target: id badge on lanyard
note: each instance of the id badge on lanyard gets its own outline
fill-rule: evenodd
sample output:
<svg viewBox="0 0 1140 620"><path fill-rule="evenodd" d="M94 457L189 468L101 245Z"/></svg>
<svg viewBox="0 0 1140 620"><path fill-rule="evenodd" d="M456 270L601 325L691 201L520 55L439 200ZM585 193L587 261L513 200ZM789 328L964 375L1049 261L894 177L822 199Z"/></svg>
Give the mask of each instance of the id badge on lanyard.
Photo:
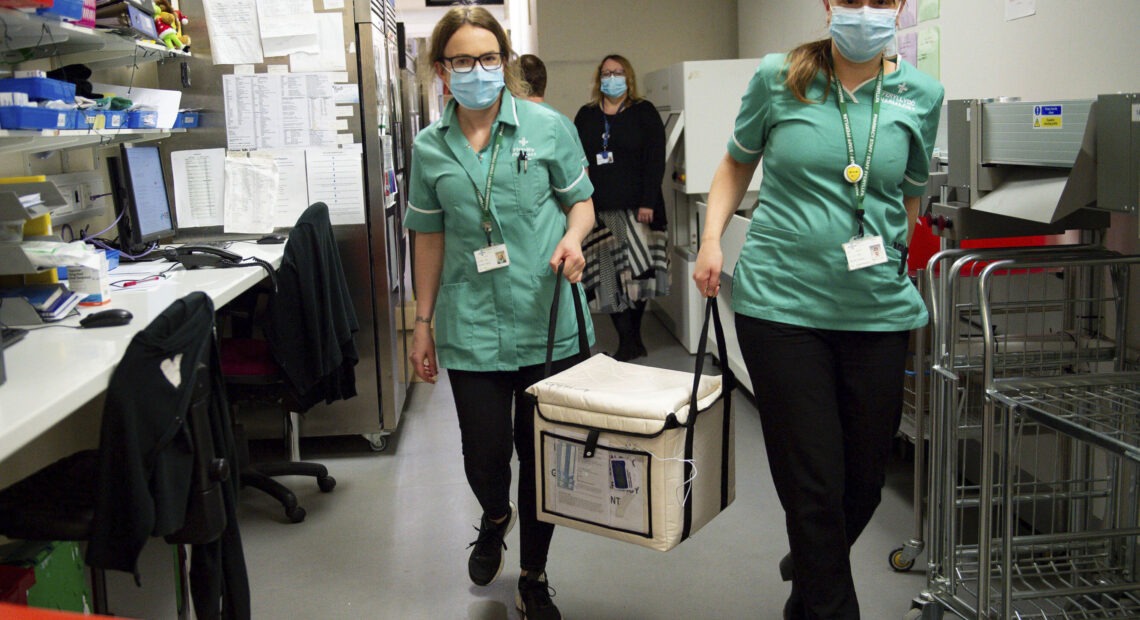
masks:
<svg viewBox="0 0 1140 620"><path fill-rule="evenodd" d="M603 140L602 150L596 154L596 163L600 166L614 163L614 159L613 152L609 150L608 143L610 136L610 123L603 110L604 132L602 136ZM622 110L619 107L619 112Z"/></svg>
<svg viewBox="0 0 1140 620"><path fill-rule="evenodd" d="M878 235L867 237L857 237L842 245L847 260L849 272L887 262L887 256L882 237Z"/></svg>
<svg viewBox="0 0 1140 620"><path fill-rule="evenodd" d="M509 266L510 262L506 244L495 244L476 250L474 253L478 272L481 273Z"/></svg>
<svg viewBox="0 0 1140 620"><path fill-rule="evenodd" d="M887 262L886 250L882 237L878 235L868 237L864 236L864 213L863 204L867 186L877 130L880 107L883 71L880 67L876 83L872 107L872 113L868 143L864 164L861 166L855 162L855 154L850 121L842 85L837 75L834 79L837 93L837 102L843 123L848 161L842 172L843 179L853 186L855 198L855 213L858 224L857 233L846 243L841 244L845 254L849 272Z"/></svg>
<svg viewBox="0 0 1140 620"><path fill-rule="evenodd" d="M477 271L481 273L509 266L510 262L507 248L505 243L493 244L492 239L492 221L490 208L492 193L492 182L498 154L501 146L502 126L500 126L496 135L495 144L489 168L485 193L480 193L476 185L475 190L482 214L482 226L486 239L486 246L474 251Z"/></svg>

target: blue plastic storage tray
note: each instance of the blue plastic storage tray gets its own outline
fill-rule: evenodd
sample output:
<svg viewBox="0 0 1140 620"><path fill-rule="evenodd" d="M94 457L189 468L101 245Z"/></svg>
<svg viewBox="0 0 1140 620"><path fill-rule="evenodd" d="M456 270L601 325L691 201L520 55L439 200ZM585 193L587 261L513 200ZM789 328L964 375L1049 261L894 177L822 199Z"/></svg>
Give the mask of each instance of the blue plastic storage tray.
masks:
<svg viewBox="0 0 1140 620"><path fill-rule="evenodd" d="M50 15L54 15L58 17L79 21L83 16L83 0L54 0L53 6L46 8L37 9L37 14Z"/></svg>
<svg viewBox="0 0 1140 620"><path fill-rule="evenodd" d="M98 110L88 109L82 110L75 110L72 117L74 129L89 130L96 128L98 120L101 115Z"/></svg>
<svg viewBox="0 0 1140 620"><path fill-rule="evenodd" d="M194 128L199 126L199 113L196 111L180 111L177 116L175 121L174 128Z"/></svg>
<svg viewBox="0 0 1140 620"><path fill-rule="evenodd" d="M0 127L7 129L70 129L73 110L25 107L21 106L2 106L0 110Z"/></svg>
<svg viewBox="0 0 1140 620"><path fill-rule="evenodd" d="M157 111L153 110L133 110L128 112L127 128L136 129L152 129L157 128Z"/></svg>
<svg viewBox="0 0 1140 620"><path fill-rule="evenodd" d="M128 127L128 117L127 112L121 111L103 110L102 112L105 118L104 129L124 129Z"/></svg>
<svg viewBox="0 0 1140 620"><path fill-rule="evenodd" d="M75 100L75 85L71 83L47 78L28 77L30 78L8 78L0 79L0 92L22 92L27 94L32 101L54 100L60 100L70 103Z"/></svg>

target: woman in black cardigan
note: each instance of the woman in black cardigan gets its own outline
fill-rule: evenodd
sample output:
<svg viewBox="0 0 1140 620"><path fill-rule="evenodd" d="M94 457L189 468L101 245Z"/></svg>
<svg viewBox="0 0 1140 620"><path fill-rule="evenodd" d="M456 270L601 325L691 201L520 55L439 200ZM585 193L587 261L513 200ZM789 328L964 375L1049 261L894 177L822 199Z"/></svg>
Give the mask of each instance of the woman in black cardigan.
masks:
<svg viewBox="0 0 1140 620"><path fill-rule="evenodd" d="M587 265L583 278L592 311L610 314L619 336L619 346L614 359L627 361L647 354L639 331L647 299L668 294L669 282L666 230L662 184L665 165L665 143L664 126L654 104L640 97L633 67L626 58L616 54L606 56L598 66L594 76L591 101L578 111L574 121L588 160L590 179L596 189L593 197L596 214L595 228L583 244Z"/></svg>

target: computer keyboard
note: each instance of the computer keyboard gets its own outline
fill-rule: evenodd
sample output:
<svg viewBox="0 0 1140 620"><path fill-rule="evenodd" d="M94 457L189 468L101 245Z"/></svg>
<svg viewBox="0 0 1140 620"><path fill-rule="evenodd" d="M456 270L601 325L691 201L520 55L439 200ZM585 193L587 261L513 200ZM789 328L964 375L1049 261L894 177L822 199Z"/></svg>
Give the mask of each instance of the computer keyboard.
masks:
<svg viewBox="0 0 1140 620"><path fill-rule="evenodd" d="M29 331L25 329L17 328L4 327L0 329L0 343L2 343L2 348L5 349L23 339Z"/></svg>

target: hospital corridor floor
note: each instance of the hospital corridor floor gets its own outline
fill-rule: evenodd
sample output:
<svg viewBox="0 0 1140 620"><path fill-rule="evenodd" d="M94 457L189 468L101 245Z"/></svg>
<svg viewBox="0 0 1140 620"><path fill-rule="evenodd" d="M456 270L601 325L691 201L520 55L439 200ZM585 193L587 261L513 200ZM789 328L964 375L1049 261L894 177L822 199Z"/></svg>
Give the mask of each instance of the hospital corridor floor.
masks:
<svg viewBox="0 0 1140 620"><path fill-rule="evenodd" d="M302 458L325 463L338 483L333 493L321 493L312 479L284 478L308 513L304 523L288 524L279 505L257 490L243 489L239 514L255 619L505 620L519 618L513 606L518 573L518 529L507 538L506 564L499 579L485 588L472 585L467 574L468 544L474 540L480 511L464 477L452 394L444 372L438 385L414 384L398 428L384 452L372 452L362 437L307 438L302 441ZM555 530L547 571L556 593L553 600L569 620L778 619L790 587L779 578L777 563L787 551L783 517L768 471L758 416L750 397L733 398L736 420L736 497L734 503L692 537L666 553L562 527ZM900 620L924 585L925 552L910 573L895 573L888 565L888 554L913 536L913 461L896 449L880 509L851 553L863 619ZM126 575L112 575L110 602L115 614L140 618L175 618L153 611L169 604L160 582L169 572L169 551L162 544L150 544L143 556L144 590L136 590ZM642 326L649 355L636 363L691 371L694 360L651 314ZM616 349L616 336L608 317L595 316L599 352Z"/></svg>

